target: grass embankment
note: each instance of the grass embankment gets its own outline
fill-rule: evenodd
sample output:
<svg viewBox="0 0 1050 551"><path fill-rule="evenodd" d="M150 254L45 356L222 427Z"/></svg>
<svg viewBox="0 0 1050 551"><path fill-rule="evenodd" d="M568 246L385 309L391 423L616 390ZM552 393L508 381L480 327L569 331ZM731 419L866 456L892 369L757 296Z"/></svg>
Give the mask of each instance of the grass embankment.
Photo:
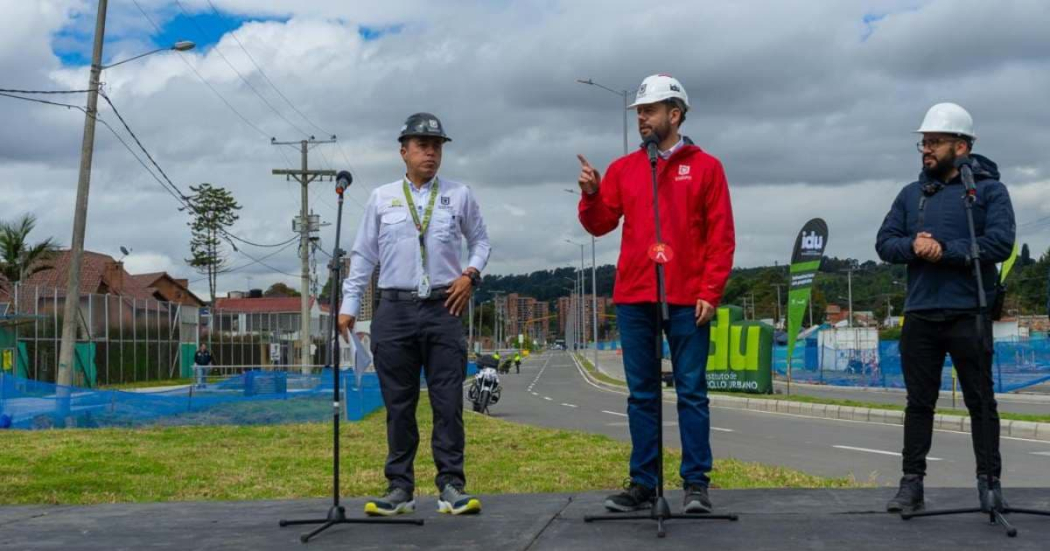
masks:
<svg viewBox="0 0 1050 551"><path fill-rule="evenodd" d="M246 500L324 497L330 494L331 427L328 423L243 427L225 426L136 429L85 429L0 432L0 504L79 504L189 500ZM626 473L630 445L601 435L528 426L469 413L465 419L467 436L466 463L469 490L478 494L551 492L618 489ZM385 415L380 411L359 422L342 425L342 494L348 496L374 495L386 488L382 467L385 455ZM784 468L725 459L716 461L712 484L719 488L852 487L859 485L850 478L823 478ZM425 393L418 408L421 439L416 465L417 490L427 495L436 493L431 482L435 474L430 447L430 408ZM680 451L667 449L666 472L668 484L676 484Z"/></svg>
<svg viewBox="0 0 1050 551"><path fill-rule="evenodd" d="M903 405L811 396L794 394L790 395L780 394L752 394L718 391L709 391L709 394L746 398L776 400L875 409L899 411L905 410ZM595 379L605 383L618 386L626 389L626 382L608 376L595 369L589 360L578 355L578 358L586 371ZM999 415L1002 420L1012 420L1036 422L1050 422L1050 414L1028 414L999 411ZM968 410L937 408L937 414L969 417ZM963 400L960 395L959 401Z"/></svg>

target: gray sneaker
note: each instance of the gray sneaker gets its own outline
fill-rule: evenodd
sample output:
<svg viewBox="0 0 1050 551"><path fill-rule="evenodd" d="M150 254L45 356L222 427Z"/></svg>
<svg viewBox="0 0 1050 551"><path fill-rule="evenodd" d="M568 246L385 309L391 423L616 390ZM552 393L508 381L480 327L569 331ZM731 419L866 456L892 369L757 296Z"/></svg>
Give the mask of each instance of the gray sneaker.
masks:
<svg viewBox="0 0 1050 551"><path fill-rule="evenodd" d="M480 513L481 509L481 504L479 499L464 492L463 488L450 483L446 485L440 494L438 502L438 512L455 515Z"/></svg>
<svg viewBox="0 0 1050 551"><path fill-rule="evenodd" d="M413 513L415 509L415 502L412 494L401 488L397 487L390 487L385 497L373 499L366 503L364 509L365 514L369 516L390 516Z"/></svg>
<svg viewBox="0 0 1050 551"><path fill-rule="evenodd" d="M708 493L708 486L697 484L690 484L685 486L685 492L683 504L683 510L685 514L704 514L711 513L713 508Z"/></svg>

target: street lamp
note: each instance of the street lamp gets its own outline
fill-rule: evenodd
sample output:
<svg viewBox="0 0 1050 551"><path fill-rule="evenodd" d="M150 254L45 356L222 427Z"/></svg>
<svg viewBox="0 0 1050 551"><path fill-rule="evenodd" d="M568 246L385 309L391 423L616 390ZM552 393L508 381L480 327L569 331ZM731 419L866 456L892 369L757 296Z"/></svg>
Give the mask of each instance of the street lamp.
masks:
<svg viewBox="0 0 1050 551"><path fill-rule="evenodd" d="M587 79L577 79L576 82L583 84L594 86L612 93L623 98L623 147L624 155L628 155L628 115L629 95L635 91L623 90L615 90L596 82L589 78Z"/></svg>
<svg viewBox="0 0 1050 551"><path fill-rule="evenodd" d="M596 266L596 237L591 233L592 271L592 326L595 343L595 351L593 356L595 369L597 366L597 344L598 340L597 325L598 321L597 306L597 289ZM576 195L577 191L569 189L564 189L564 191Z"/></svg>
<svg viewBox="0 0 1050 551"><path fill-rule="evenodd" d="M104 70L144 57L160 52L167 51L176 51L183 52L191 50L195 48L195 43L191 41L177 41L171 46L157 49L117 62L101 66L100 69Z"/></svg>
<svg viewBox="0 0 1050 551"><path fill-rule="evenodd" d="M80 298L79 285L86 227L87 209L93 154L98 95L101 71L161 51L188 51L196 46L191 41L179 41L170 47L155 50L106 66L101 64L107 5L107 0L100 0L97 14L83 135L81 156L68 269L58 370L56 381L59 386L68 387L73 384L73 360L76 337Z"/></svg>
<svg viewBox="0 0 1050 551"><path fill-rule="evenodd" d="M579 298L579 282L578 278L563 277L561 278L572 283L572 288L570 292L568 311L568 317L566 320L567 330L569 327L569 320L572 320L571 328L572 334L573 349L575 349L579 338L578 304Z"/></svg>

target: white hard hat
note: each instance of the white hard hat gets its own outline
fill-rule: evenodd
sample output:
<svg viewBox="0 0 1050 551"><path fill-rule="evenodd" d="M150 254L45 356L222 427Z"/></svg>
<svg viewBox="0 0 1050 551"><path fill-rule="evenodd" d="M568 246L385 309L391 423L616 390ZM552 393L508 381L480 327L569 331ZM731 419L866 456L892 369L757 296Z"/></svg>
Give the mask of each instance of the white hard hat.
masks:
<svg viewBox="0 0 1050 551"><path fill-rule="evenodd" d="M663 74L657 74L645 78L637 91L635 102L628 106L628 108L634 108L640 105L656 103L673 98L678 98L682 100L687 111L690 107L687 94L681 83L675 78L669 75Z"/></svg>
<svg viewBox="0 0 1050 551"><path fill-rule="evenodd" d="M956 103L939 103L930 108L926 114L921 126L915 133L944 133L960 135L975 139L972 116L963 108Z"/></svg>

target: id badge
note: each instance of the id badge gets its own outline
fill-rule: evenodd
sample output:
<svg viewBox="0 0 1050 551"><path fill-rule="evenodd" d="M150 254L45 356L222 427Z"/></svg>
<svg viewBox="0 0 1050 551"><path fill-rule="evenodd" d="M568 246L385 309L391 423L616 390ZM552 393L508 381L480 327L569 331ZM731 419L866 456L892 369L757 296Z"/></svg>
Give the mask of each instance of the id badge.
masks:
<svg viewBox="0 0 1050 551"><path fill-rule="evenodd" d="M428 275L424 274L419 283L417 289L417 296L420 298L425 299L430 297L431 289Z"/></svg>

